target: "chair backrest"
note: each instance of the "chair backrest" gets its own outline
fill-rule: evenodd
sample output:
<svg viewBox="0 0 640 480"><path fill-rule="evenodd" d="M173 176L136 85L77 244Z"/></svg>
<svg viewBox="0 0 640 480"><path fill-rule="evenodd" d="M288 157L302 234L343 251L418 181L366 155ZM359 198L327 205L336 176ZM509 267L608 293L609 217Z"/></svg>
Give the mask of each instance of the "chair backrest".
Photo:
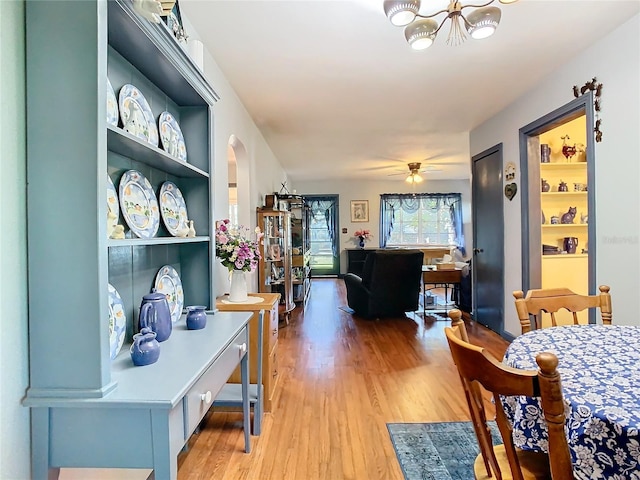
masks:
<svg viewBox="0 0 640 480"><path fill-rule="evenodd" d="M370 253L367 257L363 271L363 285L365 281L364 276L370 265L370 280L368 286L370 291L369 304L369 310L372 314L380 316L396 314L409 311L414 311L418 309L422 275L423 253L416 249L395 249L393 250L379 250Z"/></svg>
<svg viewBox="0 0 640 480"><path fill-rule="evenodd" d="M523 476L513 440L511 425L503 409L501 395L541 397L542 408L549 432L549 461L553 480L573 480L571 459L564 427L565 418L560 376L557 371L558 359L553 353L543 352L537 355L536 360L540 371L521 370L509 367L503 364L483 348L469 343L467 333L459 310L453 309L449 314L453 326L444 328L454 362L457 366L480 449L488 475L501 479L507 472L501 472L493 447L481 387L493 394L496 413L496 422L501 434L513 479L521 480Z"/></svg>
<svg viewBox="0 0 640 480"><path fill-rule="evenodd" d="M612 308L610 290L608 286L602 284L599 288L600 293L595 295L579 295L566 288L544 289L533 289L528 291L525 298L523 291L514 291L515 305L519 320L520 320L522 333L537 329L542 328L542 311L550 315L552 326L557 326L555 313L564 308L573 314L573 324L578 324L578 317L577 312L590 308L599 308L603 324L610 325L612 321Z"/></svg>

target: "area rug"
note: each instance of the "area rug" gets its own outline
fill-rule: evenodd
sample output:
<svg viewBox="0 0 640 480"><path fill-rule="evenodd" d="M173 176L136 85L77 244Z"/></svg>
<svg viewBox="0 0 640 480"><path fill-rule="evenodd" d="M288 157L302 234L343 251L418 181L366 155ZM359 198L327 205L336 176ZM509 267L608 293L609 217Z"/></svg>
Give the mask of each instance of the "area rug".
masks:
<svg viewBox="0 0 640 480"><path fill-rule="evenodd" d="M446 422L442 423L388 423L387 426L397 457L406 480L469 480L474 478L473 467L474 462L479 452L476 436L471 422ZM494 444L502 443L497 427L494 422L490 422Z"/></svg>

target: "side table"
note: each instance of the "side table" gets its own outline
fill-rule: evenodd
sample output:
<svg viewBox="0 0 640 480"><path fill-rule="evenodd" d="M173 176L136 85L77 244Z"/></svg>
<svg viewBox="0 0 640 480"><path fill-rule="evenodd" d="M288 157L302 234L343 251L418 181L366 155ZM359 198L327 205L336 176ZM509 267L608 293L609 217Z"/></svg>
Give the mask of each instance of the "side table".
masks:
<svg viewBox="0 0 640 480"><path fill-rule="evenodd" d="M243 311L252 313L249 323L250 334L249 357L250 383L258 383L258 359L257 355L258 349L258 319L260 310L265 310L263 337L263 375L262 382L264 390L264 411L271 412L274 395L278 381L277 349L278 331L278 309L280 293L250 293L249 297L258 297L263 300L256 303L226 303L228 296L224 296L216 298L216 308L221 311ZM240 369L236 370L229 379L229 383L241 383Z"/></svg>

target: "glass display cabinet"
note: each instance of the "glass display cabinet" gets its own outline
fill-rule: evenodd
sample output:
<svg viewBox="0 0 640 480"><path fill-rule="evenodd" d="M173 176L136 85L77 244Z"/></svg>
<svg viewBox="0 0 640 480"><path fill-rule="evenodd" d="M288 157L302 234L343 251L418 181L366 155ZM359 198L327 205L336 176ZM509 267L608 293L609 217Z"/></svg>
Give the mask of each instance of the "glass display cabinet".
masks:
<svg viewBox="0 0 640 480"><path fill-rule="evenodd" d="M288 321L290 313L295 307L293 296L293 286L291 272L292 259L291 234L291 221L289 212L267 209L257 208L257 223L264 235L262 247L261 258L259 265L259 292L264 293L280 293L279 314L280 318Z"/></svg>
<svg viewBox="0 0 640 480"><path fill-rule="evenodd" d="M280 210L285 210L290 213L292 246L292 266L290 274L292 278L294 302L306 305L310 292L311 284L310 271L310 242L308 226L309 226L309 209L303 197L299 195L280 195L279 200Z"/></svg>

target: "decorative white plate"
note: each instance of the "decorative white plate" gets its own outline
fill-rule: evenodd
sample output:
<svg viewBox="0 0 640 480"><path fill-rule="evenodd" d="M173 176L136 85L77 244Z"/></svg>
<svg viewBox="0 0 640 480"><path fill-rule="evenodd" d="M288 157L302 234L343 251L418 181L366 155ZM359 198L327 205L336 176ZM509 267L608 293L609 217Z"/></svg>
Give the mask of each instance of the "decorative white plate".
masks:
<svg viewBox="0 0 640 480"><path fill-rule="evenodd" d="M162 184L159 195L160 212L164 223L167 229L172 236L178 236L179 232L188 229L188 219L186 205L182 194L179 188L173 182L167 181Z"/></svg>
<svg viewBox="0 0 640 480"><path fill-rule="evenodd" d="M122 175L119 185L119 198L123 216L131 230L135 235L141 238L153 238L157 232L159 225L159 211L157 199L150 183L141 173L135 170L129 170Z"/></svg>
<svg viewBox="0 0 640 480"><path fill-rule="evenodd" d="M182 161L187 161L187 156L186 147L181 129L174 116L165 110L159 117L159 133L162 146L166 152Z"/></svg>
<svg viewBox="0 0 640 480"><path fill-rule="evenodd" d="M107 224L109 228L108 230L112 230L118 222L119 212L119 207L118 198L115 186L112 181L110 176L108 174L107 193Z"/></svg>
<svg viewBox="0 0 640 480"><path fill-rule="evenodd" d="M168 302L171 314L172 322L175 323L181 316L184 303L184 298L181 280L176 270L171 265L164 265L158 272L155 279L155 285L156 292L160 292L165 294Z"/></svg>
<svg viewBox="0 0 640 480"><path fill-rule="evenodd" d="M107 79L107 120L108 124L112 125L117 127L118 123L118 118L119 114L118 109L118 101L115 95L114 90L108 78Z"/></svg>
<svg viewBox="0 0 640 480"><path fill-rule="evenodd" d="M124 304L117 290L110 284L108 284L109 300L109 328L110 350L110 356L111 360L115 359L123 344L126 330L126 318Z"/></svg>
<svg viewBox="0 0 640 480"><path fill-rule="evenodd" d="M158 147L158 132L153 113L142 93L134 86L130 84L126 84L120 89L119 96L119 109L124 130L138 137L147 141L152 145Z"/></svg>

